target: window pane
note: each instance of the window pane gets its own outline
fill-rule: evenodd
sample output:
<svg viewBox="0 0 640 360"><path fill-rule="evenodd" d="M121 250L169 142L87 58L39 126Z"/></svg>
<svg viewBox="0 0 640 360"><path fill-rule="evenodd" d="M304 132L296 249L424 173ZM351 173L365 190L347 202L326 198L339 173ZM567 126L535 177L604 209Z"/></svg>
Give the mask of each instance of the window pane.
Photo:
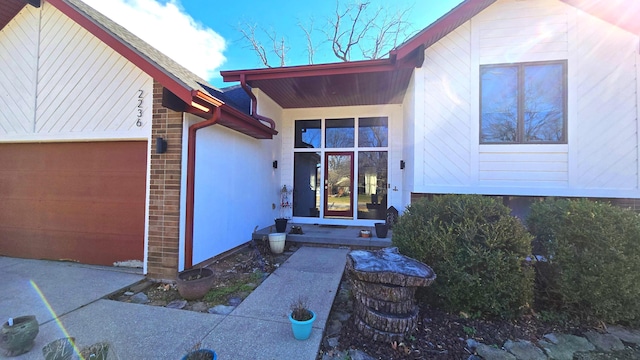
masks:
<svg viewBox="0 0 640 360"><path fill-rule="evenodd" d="M388 119L385 117L376 117L372 118L359 118L358 139L358 147L384 147L388 146Z"/></svg>
<svg viewBox="0 0 640 360"><path fill-rule="evenodd" d="M480 142L516 142L517 122L518 113L517 106L518 90L517 67L483 67L481 71L481 127Z"/></svg>
<svg viewBox="0 0 640 360"><path fill-rule="evenodd" d="M319 217L320 185L320 161L321 157L320 153L310 152L300 152L294 154L294 182L293 205L293 216L308 217Z"/></svg>
<svg viewBox="0 0 640 360"><path fill-rule="evenodd" d="M388 157L387 152L379 151L374 152L359 152L358 167L358 219L385 219L387 206L387 171L388 165L387 161Z"/></svg>
<svg viewBox="0 0 640 360"><path fill-rule="evenodd" d="M321 120L295 120L295 148L320 148L321 144Z"/></svg>
<svg viewBox="0 0 640 360"><path fill-rule="evenodd" d="M524 70L525 97L524 102L524 142L559 142L564 140L564 93L565 95L564 85L563 64L547 64L545 65L536 65L526 66Z"/></svg>
<svg viewBox="0 0 640 360"><path fill-rule="evenodd" d="M354 118L348 119L330 119L326 120L326 137L325 135L326 148L339 148L354 147Z"/></svg>

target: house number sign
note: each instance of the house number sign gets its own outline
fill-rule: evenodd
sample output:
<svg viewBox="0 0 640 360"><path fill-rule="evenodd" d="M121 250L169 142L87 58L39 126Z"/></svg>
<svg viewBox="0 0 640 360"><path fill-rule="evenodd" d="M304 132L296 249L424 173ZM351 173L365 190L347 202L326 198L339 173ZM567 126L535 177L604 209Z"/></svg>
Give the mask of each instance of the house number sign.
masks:
<svg viewBox="0 0 640 360"><path fill-rule="evenodd" d="M143 90L138 90L137 102L138 102L136 110L137 116L136 126L139 127L143 126L142 121L142 114L143 110L142 106L143 102Z"/></svg>

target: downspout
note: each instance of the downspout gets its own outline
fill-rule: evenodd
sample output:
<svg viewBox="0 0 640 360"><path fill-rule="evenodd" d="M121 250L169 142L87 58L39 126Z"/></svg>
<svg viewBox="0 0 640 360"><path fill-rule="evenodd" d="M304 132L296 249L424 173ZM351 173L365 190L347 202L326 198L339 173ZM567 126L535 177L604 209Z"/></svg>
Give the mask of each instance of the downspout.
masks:
<svg viewBox="0 0 640 360"><path fill-rule="evenodd" d="M203 128L216 124L221 119L221 108L217 105L214 109L213 115L210 119L191 125L188 131L188 149L186 191L186 212L184 268L189 270L193 265L193 245L194 223L195 177L196 142L196 131Z"/></svg>
<svg viewBox="0 0 640 360"><path fill-rule="evenodd" d="M244 73L240 73L240 83L242 87L247 94L251 99L251 116L258 120L266 122L270 124L272 129L275 130L276 126L275 121L268 117L262 116L257 113L257 99L250 89L246 83L246 78Z"/></svg>

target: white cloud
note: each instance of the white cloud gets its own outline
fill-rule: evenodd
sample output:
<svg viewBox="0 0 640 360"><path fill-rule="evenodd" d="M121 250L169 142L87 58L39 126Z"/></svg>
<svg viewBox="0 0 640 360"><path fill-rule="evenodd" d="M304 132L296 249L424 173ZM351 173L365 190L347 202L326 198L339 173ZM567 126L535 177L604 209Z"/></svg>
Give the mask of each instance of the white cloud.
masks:
<svg viewBox="0 0 640 360"><path fill-rule="evenodd" d="M189 14L184 11L177 0L170 0L163 5L155 0L82 0L87 4L127 29L160 51L191 71L208 80L220 75L217 70L226 60L223 54L226 46L224 38L209 28L193 19Z"/></svg>

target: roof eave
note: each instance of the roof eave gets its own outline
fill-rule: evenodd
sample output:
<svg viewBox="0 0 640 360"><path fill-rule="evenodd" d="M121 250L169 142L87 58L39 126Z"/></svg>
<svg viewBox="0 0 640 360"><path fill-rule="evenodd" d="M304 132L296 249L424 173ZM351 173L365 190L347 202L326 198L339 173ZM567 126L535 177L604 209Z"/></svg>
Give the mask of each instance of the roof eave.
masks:
<svg viewBox="0 0 640 360"><path fill-rule="evenodd" d="M466 0L461 3L414 36L390 52L390 57L401 60L413 53L422 46L427 48L437 42L456 28L463 24L495 2L497 0Z"/></svg>
<svg viewBox="0 0 640 360"><path fill-rule="evenodd" d="M334 75L391 71L395 69L395 66L390 59L377 59L373 60L308 65L273 68L221 71L223 81L228 82L240 81L241 76L243 73L247 80L264 80L279 79L295 77L304 77Z"/></svg>

